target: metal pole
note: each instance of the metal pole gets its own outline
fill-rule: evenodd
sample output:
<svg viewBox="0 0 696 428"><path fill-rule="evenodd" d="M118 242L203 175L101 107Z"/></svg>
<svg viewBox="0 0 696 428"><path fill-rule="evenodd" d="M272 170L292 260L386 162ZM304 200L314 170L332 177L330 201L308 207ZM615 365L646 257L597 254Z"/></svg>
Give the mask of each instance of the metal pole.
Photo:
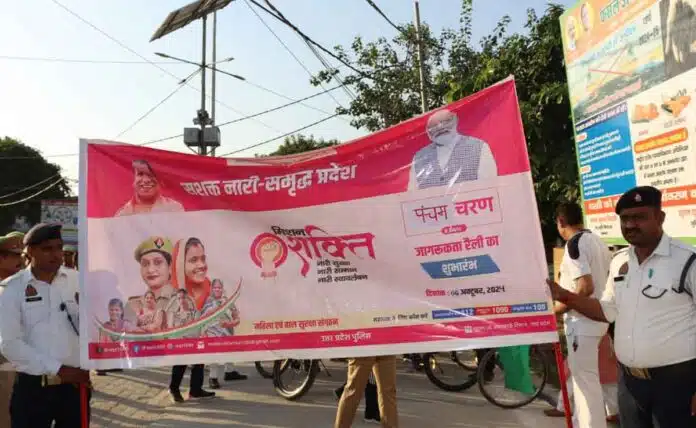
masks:
<svg viewBox="0 0 696 428"><path fill-rule="evenodd" d="M426 88L425 81L425 71L423 47L420 25L420 21L419 4L418 0L414 0L415 22L415 26L417 49L417 54L419 69L420 90L421 96L421 105L422 111L424 114L427 110Z"/></svg>
<svg viewBox="0 0 696 428"><path fill-rule="evenodd" d="M212 70L211 83L211 93L212 97L211 106L211 121L212 126L215 126L216 96L216 78L217 72L214 70ZM217 29L217 13L216 10L213 14L213 31L212 50L212 59L213 67L217 67L216 60L216 51ZM215 152L216 148L214 146L211 150L211 155L215 157Z"/></svg>
<svg viewBox="0 0 696 428"><path fill-rule="evenodd" d="M204 111L206 110L206 48L207 42L206 38L207 32L207 16L203 16L202 21L202 49L201 72L201 110ZM204 144L203 137L203 131L205 124L201 122L200 144L199 153L204 156L208 155L207 154L207 149Z"/></svg>

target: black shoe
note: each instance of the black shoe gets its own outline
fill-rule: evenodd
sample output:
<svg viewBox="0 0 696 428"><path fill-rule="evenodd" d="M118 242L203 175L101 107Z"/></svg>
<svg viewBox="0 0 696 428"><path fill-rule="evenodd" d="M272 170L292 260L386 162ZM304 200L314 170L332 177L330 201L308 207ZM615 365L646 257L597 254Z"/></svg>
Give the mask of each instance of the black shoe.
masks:
<svg viewBox="0 0 696 428"><path fill-rule="evenodd" d="M220 387L221 387L219 382L218 379L214 378L210 378L209 381L209 387L212 389L220 389Z"/></svg>
<svg viewBox="0 0 696 428"><path fill-rule="evenodd" d="M170 390L170 396L171 400L175 403L181 403L185 401L185 399L184 398L179 390L173 391L174 390Z"/></svg>
<svg viewBox="0 0 696 428"><path fill-rule="evenodd" d="M189 398L192 399L198 399L211 398L215 396L215 392L206 391L201 389L200 391L191 391L189 394Z"/></svg>
<svg viewBox="0 0 696 428"><path fill-rule="evenodd" d="M344 390L344 387L341 387L334 390L334 395L337 401L340 401L342 395Z"/></svg>
<svg viewBox="0 0 696 428"><path fill-rule="evenodd" d="M246 380L248 377L246 375L242 374L235 370L235 371L225 373L224 378L225 381Z"/></svg>

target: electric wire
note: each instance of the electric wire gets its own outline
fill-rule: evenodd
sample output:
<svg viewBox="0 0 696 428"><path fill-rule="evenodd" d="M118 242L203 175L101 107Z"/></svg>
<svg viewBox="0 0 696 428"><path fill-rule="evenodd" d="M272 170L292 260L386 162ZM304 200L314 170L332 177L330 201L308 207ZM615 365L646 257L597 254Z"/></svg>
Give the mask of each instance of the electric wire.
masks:
<svg viewBox="0 0 696 428"><path fill-rule="evenodd" d="M116 38L112 36L86 19L76 12L57 0L50 0L64 10L79 20L115 43L121 47L144 61L149 63L156 68L171 77L176 79L178 81L183 80L155 62L150 60L125 44ZM217 99L214 101L224 107L238 114L242 115L246 114ZM254 120L258 123L269 129L279 132L279 131L270 125L258 120ZM201 89L187 83L186 85L200 93ZM212 97L206 94L206 98L210 99Z"/></svg>
<svg viewBox="0 0 696 428"><path fill-rule="evenodd" d="M245 0L245 4L265 27L291 56L306 72L312 79L314 75L309 69L297 56L277 34L268 24L263 18L250 4L248 0ZM332 93L330 96L334 101L337 105L345 110L345 108ZM325 89L324 85L320 83L319 86Z"/></svg>
<svg viewBox="0 0 696 428"><path fill-rule="evenodd" d="M33 194L25 198L21 199L17 201L6 203L0 203L0 207L6 207L20 204L29 201L37 196L42 194L64 181L66 180L62 177L57 180L48 186Z"/></svg>
<svg viewBox="0 0 696 428"><path fill-rule="evenodd" d="M58 177L60 177L60 173L57 173L34 184L27 187L23 187L22 189L0 196L0 199L5 199L9 197L14 196L18 194L23 193L28 190L30 190L43 184Z"/></svg>
<svg viewBox="0 0 696 428"><path fill-rule="evenodd" d="M229 152L220 156L220 157L224 157L228 156L244 151L261 146L274 141L281 139L299 132L324 122L336 117L340 114L336 113L314 122L300 128L269 139L263 141L246 147Z"/></svg>
<svg viewBox="0 0 696 428"><path fill-rule="evenodd" d="M143 114L127 127L114 137L114 139L117 139L134 128L138 124L145 119L156 110L172 97L180 90L184 87L184 85L199 73L200 68L192 73L186 78L181 81L174 90L170 92L167 96L157 103Z"/></svg>

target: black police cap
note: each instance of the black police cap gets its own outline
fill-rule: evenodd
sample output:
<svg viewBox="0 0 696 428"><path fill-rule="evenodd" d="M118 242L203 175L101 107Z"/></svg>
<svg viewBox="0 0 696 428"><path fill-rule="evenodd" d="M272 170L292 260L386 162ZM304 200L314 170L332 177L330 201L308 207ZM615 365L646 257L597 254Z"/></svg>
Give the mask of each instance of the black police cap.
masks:
<svg viewBox="0 0 696 428"><path fill-rule="evenodd" d="M662 196L661 191L654 187L650 186L639 186L625 192L619 199L616 205L615 210L616 214L619 214L624 209L640 207L648 207L661 208Z"/></svg>
<svg viewBox="0 0 696 428"><path fill-rule="evenodd" d="M39 223L29 230L24 237L23 242L25 246L37 245L49 240L56 239L62 239L61 231L62 227L60 224L55 224Z"/></svg>

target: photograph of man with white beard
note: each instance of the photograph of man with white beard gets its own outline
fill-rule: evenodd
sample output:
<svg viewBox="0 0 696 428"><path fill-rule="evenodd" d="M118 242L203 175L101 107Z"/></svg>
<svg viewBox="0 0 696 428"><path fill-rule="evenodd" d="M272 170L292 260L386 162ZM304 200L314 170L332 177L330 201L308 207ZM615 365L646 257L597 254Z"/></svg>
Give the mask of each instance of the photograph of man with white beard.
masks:
<svg viewBox="0 0 696 428"><path fill-rule="evenodd" d="M663 41L664 47L665 69L668 78L674 77L696 67L696 0L661 0L660 9Z"/></svg>
<svg viewBox="0 0 696 428"><path fill-rule="evenodd" d="M150 163L145 160L133 160L132 165L134 176L133 187L134 193L132 198L128 201L116 212L115 216L123 216L161 212L181 212L185 211L183 206L177 201L162 195L162 186Z"/></svg>
<svg viewBox="0 0 696 428"><path fill-rule="evenodd" d="M460 134L457 129L458 121L457 115L446 109L435 111L429 118L426 126L427 134L432 142L418 151L414 156L411 168L409 184L409 190L420 189L443 186L451 186L457 183L497 177L497 165L490 148L486 142L474 137Z"/></svg>

